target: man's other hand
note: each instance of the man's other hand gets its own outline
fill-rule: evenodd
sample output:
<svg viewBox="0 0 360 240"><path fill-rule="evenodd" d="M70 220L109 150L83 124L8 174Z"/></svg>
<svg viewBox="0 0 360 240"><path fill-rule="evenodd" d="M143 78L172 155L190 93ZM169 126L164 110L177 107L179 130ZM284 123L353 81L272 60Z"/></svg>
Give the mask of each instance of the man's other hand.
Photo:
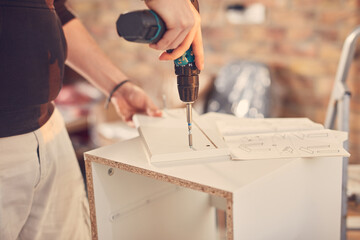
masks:
<svg viewBox="0 0 360 240"><path fill-rule="evenodd" d="M134 84L130 82L127 82L116 91L111 98L111 102L114 104L116 111L121 118L123 120L133 127L132 118L135 113L144 113L150 116L158 117L162 116L162 112L158 108L152 101L144 91L144 90Z"/></svg>

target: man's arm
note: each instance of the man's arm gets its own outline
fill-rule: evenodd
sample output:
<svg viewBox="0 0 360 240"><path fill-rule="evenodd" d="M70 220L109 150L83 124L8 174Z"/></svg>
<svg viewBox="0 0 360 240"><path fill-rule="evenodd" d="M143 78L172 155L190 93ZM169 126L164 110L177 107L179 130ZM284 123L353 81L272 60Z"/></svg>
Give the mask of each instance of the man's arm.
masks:
<svg viewBox="0 0 360 240"><path fill-rule="evenodd" d="M79 20L75 18L71 20L63 26L64 33L67 40L68 50L66 64L79 73L99 89L106 95L108 96L117 84L129 78L115 66L103 52ZM139 112L143 112L151 116L161 116L161 112L154 104L141 88L130 82L127 82L118 89L112 96L111 100L121 118L127 122L131 121L133 114Z"/></svg>
<svg viewBox="0 0 360 240"><path fill-rule="evenodd" d="M164 50L171 49L175 50L171 53L164 52L160 57L161 60L173 60L179 57L192 45L196 64L199 69L203 69L204 58L200 26L200 16L189 0L146 0L147 6L158 13L165 22L168 30L159 42L151 47ZM127 78L105 55L92 38L80 21L76 19L72 19L63 26L68 45L68 51L67 64L82 75L107 95L111 92L117 84ZM149 115L154 116L159 116L162 114L145 93L142 89L131 83L124 83L113 95L111 100L122 119L126 121L131 121L132 115L137 112L145 112ZM66 0L57 0L63 2Z"/></svg>

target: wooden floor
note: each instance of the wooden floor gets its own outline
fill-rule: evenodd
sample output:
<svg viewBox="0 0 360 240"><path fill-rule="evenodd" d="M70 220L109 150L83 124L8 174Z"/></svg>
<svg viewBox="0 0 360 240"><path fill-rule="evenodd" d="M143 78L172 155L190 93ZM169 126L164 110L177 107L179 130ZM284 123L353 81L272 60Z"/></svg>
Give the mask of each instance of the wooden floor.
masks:
<svg viewBox="0 0 360 240"><path fill-rule="evenodd" d="M360 204L356 204L353 202L349 202L348 205L348 217L357 216L355 217L360 217ZM348 229L347 234L347 240L360 240L360 230L353 231L349 231Z"/></svg>

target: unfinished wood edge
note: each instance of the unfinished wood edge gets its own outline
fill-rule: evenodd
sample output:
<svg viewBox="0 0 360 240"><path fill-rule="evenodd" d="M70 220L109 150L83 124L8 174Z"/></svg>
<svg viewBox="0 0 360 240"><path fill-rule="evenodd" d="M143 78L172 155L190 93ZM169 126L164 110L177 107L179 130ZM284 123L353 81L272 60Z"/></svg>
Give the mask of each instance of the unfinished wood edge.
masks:
<svg viewBox="0 0 360 240"><path fill-rule="evenodd" d="M87 155L87 160L90 161L116 168L142 176L149 177L153 179L174 184L179 186L206 193L225 198L226 199L232 199L232 193L227 191L215 188L210 186L204 185L190 181L189 181L175 177L170 176L165 174L159 173L141 168L132 166L127 164L116 162L110 160L95 156Z"/></svg>
<svg viewBox="0 0 360 240"><path fill-rule="evenodd" d="M85 161L86 183L87 183L88 198L90 209L90 214L91 230L92 240L98 240L97 225L96 217L95 202L95 197L94 192L93 181L91 161L89 158L89 155L85 154L84 153Z"/></svg>
<svg viewBox="0 0 360 240"><path fill-rule="evenodd" d="M233 231L233 198L231 193L231 197L227 198L226 218L226 239L229 240L233 240L234 236Z"/></svg>

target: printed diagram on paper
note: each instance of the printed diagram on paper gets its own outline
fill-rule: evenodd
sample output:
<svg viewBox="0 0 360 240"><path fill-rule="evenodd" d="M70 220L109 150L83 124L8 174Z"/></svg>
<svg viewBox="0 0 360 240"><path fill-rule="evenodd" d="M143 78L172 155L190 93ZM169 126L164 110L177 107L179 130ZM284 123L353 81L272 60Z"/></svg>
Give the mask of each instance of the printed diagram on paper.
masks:
<svg viewBox="0 0 360 240"><path fill-rule="evenodd" d="M316 130L314 131L306 131L290 132L276 133L254 134L238 136L232 136L224 137L224 139L230 149L233 159L255 159L272 158L295 157L308 157L331 156L349 156L349 154L343 149L342 144L347 137L347 133L329 130Z"/></svg>
<svg viewBox="0 0 360 240"><path fill-rule="evenodd" d="M237 118L239 119L234 119L219 121L216 122L218 128L222 136L233 136L243 134L267 133L282 132L298 131L307 130L320 130L325 128L321 124L315 123L307 118L277 118L257 119L241 118Z"/></svg>
<svg viewBox="0 0 360 240"><path fill-rule="evenodd" d="M306 118L296 118L278 119L275 118L271 119L230 119L222 121L215 121L219 131L230 150L233 159L236 160L274 158L305 157L334 156L349 156L349 154L343 147L343 143L347 138L347 133L343 132L324 129L322 125L313 122Z"/></svg>

